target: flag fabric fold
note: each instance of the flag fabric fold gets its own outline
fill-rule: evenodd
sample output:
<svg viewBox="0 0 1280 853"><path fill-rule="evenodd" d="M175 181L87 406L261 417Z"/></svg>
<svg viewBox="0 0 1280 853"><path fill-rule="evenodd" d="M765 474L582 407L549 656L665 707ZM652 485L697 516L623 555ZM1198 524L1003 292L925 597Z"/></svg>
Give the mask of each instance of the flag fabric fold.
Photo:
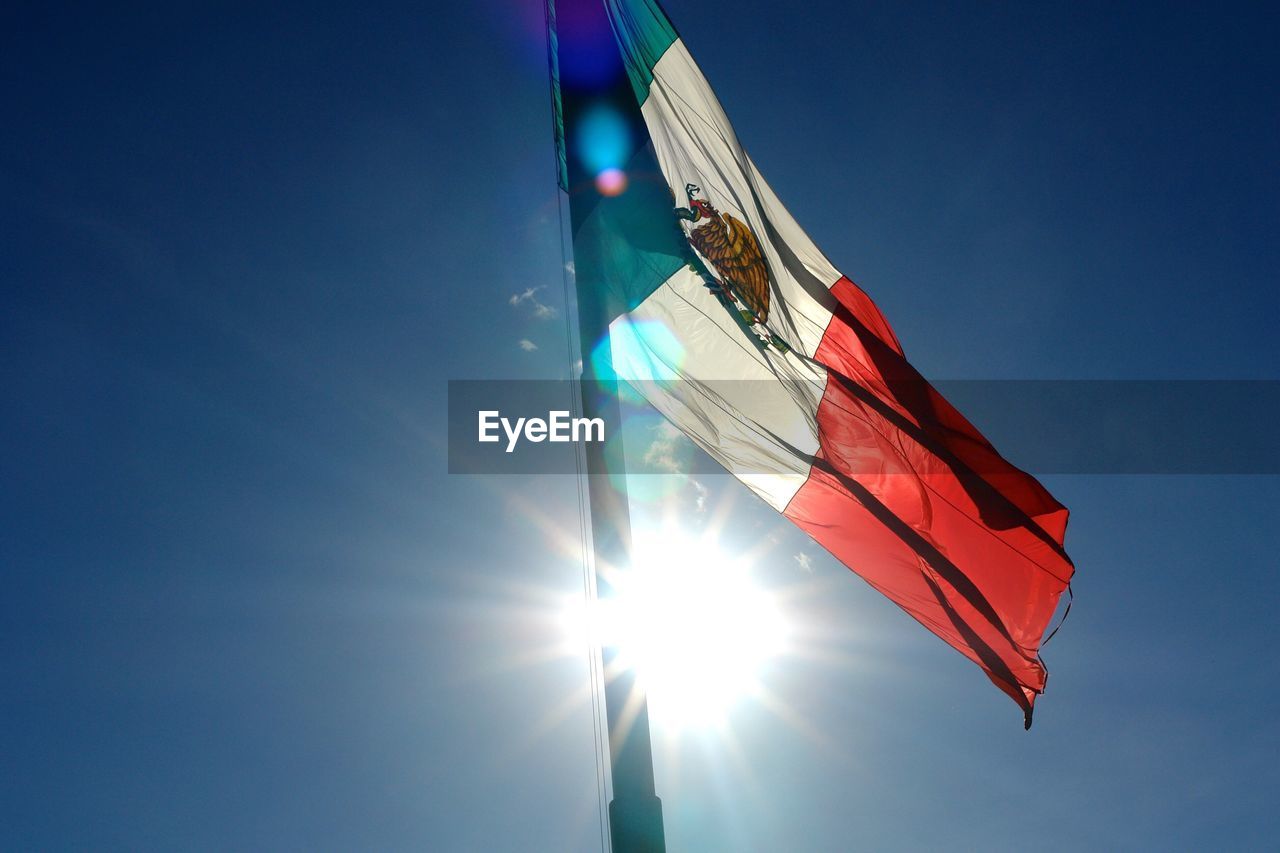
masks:
<svg viewBox="0 0 1280 853"><path fill-rule="evenodd" d="M866 293L833 266L786 210L742 147L717 98L663 11L654 0L559 0L559 106L563 98L562 147L570 194L581 194L572 225L580 301L594 301L607 319L614 369L672 423L772 507L927 628L974 662L1023 709L1027 722L1047 677L1038 648L1074 569L1063 547L1067 512L1034 478L1014 467L911 366L889 324ZM625 81L593 79L589 56L604 36L620 55Z"/></svg>

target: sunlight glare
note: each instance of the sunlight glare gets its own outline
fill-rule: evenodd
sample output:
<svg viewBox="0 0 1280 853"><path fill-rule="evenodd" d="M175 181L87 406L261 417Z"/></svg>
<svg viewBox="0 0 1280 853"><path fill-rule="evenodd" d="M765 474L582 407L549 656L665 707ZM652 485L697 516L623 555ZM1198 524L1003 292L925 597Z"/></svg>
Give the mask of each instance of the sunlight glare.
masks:
<svg viewBox="0 0 1280 853"><path fill-rule="evenodd" d="M653 717L666 725L680 727L719 724L738 701L758 693L760 669L783 650L784 625L774 599L751 578L746 562L725 555L710 538L691 538L680 531L667 528L636 539L633 569L615 578L616 598L598 602L594 627L599 643L618 646L620 665L635 670L640 685L648 692Z"/></svg>

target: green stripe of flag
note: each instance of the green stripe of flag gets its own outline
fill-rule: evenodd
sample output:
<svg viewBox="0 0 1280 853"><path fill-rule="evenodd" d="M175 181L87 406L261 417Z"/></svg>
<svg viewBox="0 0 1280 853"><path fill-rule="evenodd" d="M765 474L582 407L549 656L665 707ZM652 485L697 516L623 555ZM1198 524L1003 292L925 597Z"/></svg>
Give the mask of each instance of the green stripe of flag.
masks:
<svg viewBox="0 0 1280 853"><path fill-rule="evenodd" d="M565 0L558 9L548 4L553 48L560 58L571 55L594 57L590 67L563 62L552 66L553 83L563 115L557 135L565 173L561 180L569 195L576 284L584 338L598 338L613 319L637 307L683 267L695 260L674 213L676 202L660 169L635 92L646 92L652 76L651 64L643 68L627 57L650 56L654 62L676 37L660 10L640 0L619 4L609 0ZM612 116L621 129L617 136L606 133L606 142L621 147L602 163L592 158L592 138L583 138L584 122L602 112ZM602 166L621 170L626 188L619 194L601 192L595 182ZM629 33L624 43L608 37L610 30ZM610 9L624 18L610 21L605 16ZM616 81L602 89L599 80ZM642 91L636 88L638 78L645 80Z"/></svg>
<svg viewBox="0 0 1280 853"><path fill-rule="evenodd" d="M606 0L626 64L628 76L638 103L643 104L647 97L653 78L653 69L662 56L678 37L671 23L655 0Z"/></svg>

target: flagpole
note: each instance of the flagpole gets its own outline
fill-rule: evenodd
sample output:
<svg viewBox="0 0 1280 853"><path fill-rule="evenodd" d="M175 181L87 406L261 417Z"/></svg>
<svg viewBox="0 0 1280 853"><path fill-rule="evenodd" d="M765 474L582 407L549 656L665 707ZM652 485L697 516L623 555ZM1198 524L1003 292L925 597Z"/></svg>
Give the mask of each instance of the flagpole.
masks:
<svg viewBox="0 0 1280 853"><path fill-rule="evenodd" d="M613 645L602 645L601 650L613 796L608 811L613 853L663 853L665 847L662 808L655 789L647 698L633 670L619 664L619 649ZM584 416L603 418L611 442L586 442L587 477L597 597L606 601L615 594L614 573L630 568L631 534L623 449L617 429L622 421L617 397L607 389L616 386L609 358L598 350L608 348L607 336L602 346L596 349L593 368L586 368L593 353L584 353L584 372L582 380L582 405Z"/></svg>
<svg viewBox="0 0 1280 853"><path fill-rule="evenodd" d="M617 308L604 296L605 282L593 280L592 272L580 264L576 269L580 353L582 362L581 403L583 417L603 420L607 442L584 442L588 498L597 600L607 601L616 594L616 574L630 569L632 543L619 403L608 330ZM564 133L584 111L606 102L641 120L602 0L545 0L559 179L568 196L572 235L597 203L592 177L574 155L566 156ZM661 803L655 789L647 697L633 670L619 664L620 649L614 645L601 645L612 793L608 813L612 853L666 853ZM561 57L575 57L580 65L582 56L591 56L595 85L561 87Z"/></svg>

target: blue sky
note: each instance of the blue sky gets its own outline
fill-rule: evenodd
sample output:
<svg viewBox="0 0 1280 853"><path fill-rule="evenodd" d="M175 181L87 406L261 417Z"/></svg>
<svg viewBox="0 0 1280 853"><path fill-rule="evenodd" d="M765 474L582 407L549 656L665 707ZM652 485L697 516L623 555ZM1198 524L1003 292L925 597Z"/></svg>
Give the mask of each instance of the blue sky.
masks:
<svg viewBox="0 0 1280 853"><path fill-rule="evenodd" d="M8 848L599 850L590 708L569 702L586 680L586 656L542 654L561 641L556 606L581 589L577 555L558 544L577 530L571 478L450 477L444 470L447 379L560 377L567 361L540 3L482 1L449 6L309 4L22 10L0 36L5 123L0 135L2 353L0 597L0 845ZM1259 5L1022 7L765 3L665 2L761 169L817 243L879 302L916 366L936 378L1280 378L1276 17ZM1044 481L1073 512L1067 543L1078 568L1075 611L1045 654L1053 676L1031 732L987 679L731 484L712 480L708 502L727 517L727 549L778 538L754 570L811 632L825 659L782 661L767 674L768 689L802 714L802 727L748 702L718 736L659 731L658 781L672 850L1015 849L1260 849L1274 843L1279 784L1275 605L1280 479L1256 476L1055 476ZM675 499L636 506L641 520L674 508L692 528L709 522Z"/></svg>

